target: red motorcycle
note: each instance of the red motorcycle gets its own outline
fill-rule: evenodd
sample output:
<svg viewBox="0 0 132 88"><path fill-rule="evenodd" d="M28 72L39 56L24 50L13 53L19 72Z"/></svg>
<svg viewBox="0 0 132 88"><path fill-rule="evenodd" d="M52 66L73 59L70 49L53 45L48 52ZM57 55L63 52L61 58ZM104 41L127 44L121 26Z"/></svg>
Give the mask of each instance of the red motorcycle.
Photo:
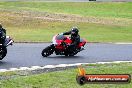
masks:
<svg viewBox="0 0 132 88"><path fill-rule="evenodd" d="M80 39L80 43L75 47L77 48L72 49L68 49L68 46L72 43L72 39L71 41L70 37L66 36L59 34L61 35L57 34L59 35L55 35L52 40L53 43L49 46L42 50L42 53L41 53L43 57L45 57L49 56L55 52L56 55L59 55L72 56L76 55L77 53L83 50L85 49L83 48L86 43L86 40L82 39Z"/></svg>

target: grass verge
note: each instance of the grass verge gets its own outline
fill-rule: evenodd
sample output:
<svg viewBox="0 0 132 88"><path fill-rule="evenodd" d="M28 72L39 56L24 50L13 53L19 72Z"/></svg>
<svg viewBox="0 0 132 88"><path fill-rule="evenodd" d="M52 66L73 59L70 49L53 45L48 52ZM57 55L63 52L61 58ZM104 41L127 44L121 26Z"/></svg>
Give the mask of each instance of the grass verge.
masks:
<svg viewBox="0 0 132 88"><path fill-rule="evenodd" d="M132 12L130 8L132 8L132 3L130 2L117 2L119 3L111 2L104 2L100 3L96 2L91 3L89 2L85 3L87 2L80 2L82 3L76 2L52 2L54 3L48 2L30 2L19 1L15 2L0 2L0 8L2 8L14 10L27 10L43 12L58 13L70 14L74 14L82 16L87 16L104 17L111 17L118 18L116 17L121 18L132 18Z"/></svg>
<svg viewBox="0 0 132 88"><path fill-rule="evenodd" d="M15 42L50 42L51 40L53 35L70 30L71 26L78 26L80 29L80 36L91 42L132 42L132 29L132 17L131 19L132 11L128 8L132 8L131 2L124 2L116 3L112 2L98 3L92 3L86 2L88 3L70 2L55 2L51 3L47 2L25 2L20 1L16 2L0 2L0 12L1 10L0 17L0 21L4 26L7 30L8 35L12 36Z"/></svg>
<svg viewBox="0 0 132 88"><path fill-rule="evenodd" d="M86 84L82 86L81 86L76 83L76 79L77 69L70 69L63 71L59 71L46 73L34 75L21 77L22 76L19 76L15 78L4 80L0 80L0 87L3 88L71 88L69 87L76 88L130 88L132 87L132 83L128 84ZM128 74L132 75L132 63L121 63L117 64L89 64L88 66L84 66L86 70L86 73L91 74Z"/></svg>

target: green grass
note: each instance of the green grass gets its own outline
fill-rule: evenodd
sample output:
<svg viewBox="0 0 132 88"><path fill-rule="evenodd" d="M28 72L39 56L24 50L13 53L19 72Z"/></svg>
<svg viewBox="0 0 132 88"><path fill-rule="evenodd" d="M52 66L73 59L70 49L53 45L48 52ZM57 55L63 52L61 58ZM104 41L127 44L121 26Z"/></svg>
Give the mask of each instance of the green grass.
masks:
<svg viewBox="0 0 132 88"><path fill-rule="evenodd" d="M76 26L80 28L80 35L88 41L91 42L132 42L132 10L129 8L132 8L132 3L130 2L118 2L120 3L110 2L89 3L67 2L51 2L53 3L45 2L24 2L20 1L22 2L0 2L0 12L1 10L0 17L0 21L7 30L7 34L13 37L14 41L18 42L22 42L26 41L27 42L48 42L52 40L53 35L70 30L71 26ZM57 14L60 13L62 14Z"/></svg>
<svg viewBox="0 0 132 88"><path fill-rule="evenodd" d="M77 23L77 25L80 29L80 33L81 37L86 39L87 41L92 42L131 42L132 40L132 27L128 27L112 26L99 24L83 23ZM70 29L74 23L72 22L62 22L64 23L56 22L49 22L47 26L46 24L45 26L41 28L42 27L36 27L38 28L34 27L35 28L31 27L32 28L26 27L19 28L13 27L9 27L9 28L7 27L8 31L7 29L8 36L9 35L13 37L15 41L37 41L35 42L40 41L40 42L44 41L48 41L48 42L52 40L53 35L70 30Z"/></svg>
<svg viewBox="0 0 132 88"><path fill-rule="evenodd" d="M7 76L16 75L16 72L2 72L1 74L0 72L0 76Z"/></svg>
<svg viewBox="0 0 132 88"><path fill-rule="evenodd" d="M59 71L46 73L34 75L21 77L22 76L6 80L1 80L0 83L0 87L3 88L72 88L70 87L75 88L130 88L132 87L132 83L128 84L86 84L82 86L78 85L76 81L76 76L78 72L77 69L70 69L63 71ZM90 64L92 65L84 66L85 70L86 68L86 73L89 74L128 74L132 75L132 63L121 63L119 64L106 64L98 65L94 64L96 65Z"/></svg>
<svg viewBox="0 0 132 88"><path fill-rule="evenodd" d="M92 42L112 42L110 41L115 42L128 42L132 41L132 27L128 28L116 26L110 27L112 26L106 25L102 25L86 23L78 23L78 25L80 29L80 33L81 37L86 39L87 41ZM40 41L38 42L46 41L50 42L51 41L53 36L56 34L66 31L69 31L67 30L71 28L70 27L75 23L69 22L64 23L52 22L54 23L49 23L49 27L48 25L43 27L44 28L34 28L28 29L25 27L26 28L21 28L19 29L11 27L10 27L6 29L10 29L8 30L8 34L13 37L15 41L37 41L35 42ZM54 27L51 25L55 25ZM17 31L17 33L15 32L13 31ZM99 29L96 29L97 28Z"/></svg>
<svg viewBox="0 0 132 88"><path fill-rule="evenodd" d="M127 3L129 2L121 3L123 2L115 3L111 2L107 3L109 2L99 3L89 3L81 2L83 3L73 2L75 3L69 2L56 2L52 3L46 2L48 3L44 2L7 2L9 3L5 2L0 2L0 8L10 9L27 10L37 11L44 12L58 13L73 14L84 16L88 16L103 17L111 17L128 18L132 18L132 10L129 8L132 8L132 4L131 2Z"/></svg>

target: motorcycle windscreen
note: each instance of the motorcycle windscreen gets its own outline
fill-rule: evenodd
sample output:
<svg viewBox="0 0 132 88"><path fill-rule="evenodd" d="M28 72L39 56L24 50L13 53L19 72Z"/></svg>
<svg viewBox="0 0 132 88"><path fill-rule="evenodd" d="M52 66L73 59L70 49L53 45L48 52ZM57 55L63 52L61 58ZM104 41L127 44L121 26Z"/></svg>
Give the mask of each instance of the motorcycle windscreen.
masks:
<svg viewBox="0 0 132 88"><path fill-rule="evenodd" d="M56 38L56 40L64 40L66 37L67 36L61 35L57 35Z"/></svg>
<svg viewBox="0 0 132 88"><path fill-rule="evenodd" d="M54 36L52 40L53 44L61 44L61 42L67 37L63 35L57 35L55 36Z"/></svg>

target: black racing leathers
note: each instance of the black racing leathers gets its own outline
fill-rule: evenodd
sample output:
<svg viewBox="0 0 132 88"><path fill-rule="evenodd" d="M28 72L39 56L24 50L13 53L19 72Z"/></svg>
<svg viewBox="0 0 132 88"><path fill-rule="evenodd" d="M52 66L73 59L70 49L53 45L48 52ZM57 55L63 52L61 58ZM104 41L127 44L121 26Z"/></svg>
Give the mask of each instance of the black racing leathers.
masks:
<svg viewBox="0 0 132 88"><path fill-rule="evenodd" d="M72 43L73 44L69 45L68 50L68 52L72 50L76 49L76 47L80 42L80 35L75 35L77 36L73 35L72 36L71 31L67 31L69 32L64 32L63 35L70 35L71 34L71 36Z"/></svg>
<svg viewBox="0 0 132 88"><path fill-rule="evenodd" d="M71 35L72 44L70 45L78 45L80 41L80 35L75 35L77 36ZM71 33L71 31L67 31L69 32L64 32L63 35L70 35Z"/></svg>
<svg viewBox="0 0 132 88"><path fill-rule="evenodd" d="M0 28L0 30L2 30L6 35L6 30L4 28Z"/></svg>
<svg viewBox="0 0 132 88"><path fill-rule="evenodd" d="M0 44L4 44L5 43L6 35L6 30L4 28L0 28Z"/></svg>

